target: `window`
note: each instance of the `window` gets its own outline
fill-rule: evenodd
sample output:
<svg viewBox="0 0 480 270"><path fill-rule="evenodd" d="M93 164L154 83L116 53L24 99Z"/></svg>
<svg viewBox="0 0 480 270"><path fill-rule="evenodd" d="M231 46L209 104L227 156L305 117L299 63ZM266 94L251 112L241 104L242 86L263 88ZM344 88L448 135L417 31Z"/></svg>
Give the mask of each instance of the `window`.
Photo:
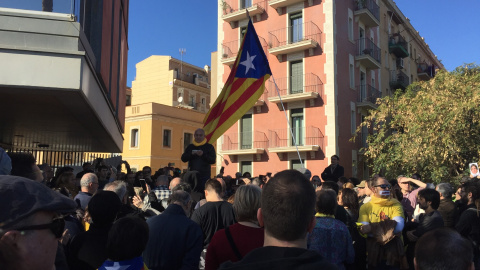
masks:
<svg viewBox="0 0 480 270"><path fill-rule="evenodd" d="M184 133L184 151L188 146L188 145L192 143L193 141L193 134L191 133Z"/></svg>
<svg viewBox="0 0 480 270"><path fill-rule="evenodd" d="M243 40L245 34L247 30L247 27L245 26L241 27L240 28L240 43L239 43L240 45Z"/></svg>
<svg viewBox="0 0 480 270"><path fill-rule="evenodd" d="M201 101L202 105L205 105L206 103L206 98L202 98Z"/></svg>
<svg viewBox="0 0 480 270"><path fill-rule="evenodd" d="M166 147L171 147L171 130L167 129L164 129L163 132L163 146Z"/></svg>
<svg viewBox="0 0 480 270"><path fill-rule="evenodd" d="M351 110L351 132L353 135L356 131L356 113L354 108L352 109Z"/></svg>
<svg viewBox="0 0 480 270"><path fill-rule="evenodd" d="M126 95L126 106L131 106L131 95Z"/></svg>
<svg viewBox="0 0 480 270"><path fill-rule="evenodd" d="M389 68L387 67L389 67L389 63L388 62L389 56L388 51L385 51L385 58L384 56L385 62L385 67Z"/></svg>
<svg viewBox="0 0 480 270"><path fill-rule="evenodd" d="M354 89L355 88L355 84L354 69L354 65L351 63L350 62L349 69L350 84L350 88Z"/></svg>
<svg viewBox="0 0 480 270"><path fill-rule="evenodd" d="M359 50L360 54L362 54L365 48L365 43L366 39L365 34L365 30L363 28L359 28Z"/></svg>
<svg viewBox="0 0 480 270"><path fill-rule="evenodd" d="M367 93L366 78L366 74L362 71L360 71L360 91L361 101L366 101L367 99Z"/></svg>
<svg viewBox="0 0 480 270"><path fill-rule="evenodd" d="M139 129L137 128L131 130L131 142L130 147L135 148L139 147L138 146L139 140Z"/></svg>
<svg viewBox="0 0 480 270"><path fill-rule="evenodd" d="M354 40L353 27L353 14L351 10L349 8L348 28L348 38L352 41Z"/></svg>
<svg viewBox="0 0 480 270"><path fill-rule="evenodd" d="M292 14L290 17L290 27L291 25L290 37L291 43L293 43L298 42L303 40L303 26L302 21L303 23L302 13L295 13L297 14Z"/></svg>
<svg viewBox="0 0 480 270"><path fill-rule="evenodd" d="M252 132L252 114L245 114L240 120L240 145L241 149L252 149L252 137L253 139Z"/></svg>
<svg viewBox="0 0 480 270"><path fill-rule="evenodd" d="M196 108L194 107L196 107L195 104L195 97L194 95L190 95L189 98L189 106Z"/></svg>
<svg viewBox="0 0 480 270"><path fill-rule="evenodd" d="M180 76L179 75L178 68L175 68L174 71L174 77L175 79L179 79Z"/></svg>
<svg viewBox="0 0 480 270"><path fill-rule="evenodd" d="M412 48L412 44L410 44L409 47L409 51L411 59L413 59Z"/></svg>
<svg viewBox="0 0 480 270"><path fill-rule="evenodd" d="M304 121L303 108L299 108L301 109L292 109L291 112L291 125L293 133L294 138L292 138L291 145L294 146L296 141L296 144L303 147L304 143Z"/></svg>
<svg viewBox="0 0 480 270"><path fill-rule="evenodd" d="M302 162L301 164L300 160L291 160L291 164L290 169L295 170L301 169L302 167Z"/></svg>
<svg viewBox="0 0 480 270"><path fill-rule="evenodd" d="M241 161L240 164L240 171L243 175L245 172L249 172L252 176L253 175L252 172L252 162L250 161Z"/></svg>
<svg viewBox="0 0 480 270"><path fill-rule="evenodd" d="M240 0L241 8L242 9L248 8L252 6L252 0Z"/></svg>
<svg viewBox="0 0 480 270"><path fill-rule="evenodd" d="M303 93L303 62L301 61L294 61L290 62L290 94Z"/></svg>

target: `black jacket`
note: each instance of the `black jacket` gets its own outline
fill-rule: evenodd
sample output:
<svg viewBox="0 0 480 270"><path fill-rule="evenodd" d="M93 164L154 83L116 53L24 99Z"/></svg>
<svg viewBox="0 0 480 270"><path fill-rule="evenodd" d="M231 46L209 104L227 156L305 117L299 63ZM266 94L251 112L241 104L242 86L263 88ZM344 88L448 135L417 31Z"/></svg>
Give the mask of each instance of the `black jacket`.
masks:
<svg viewBox="0 0 480 270"><path fill-rule="evenodd" d="M235 263L227 262L222 264L219 269L225 270L242 269L250 270L263 269L274 269L279 270L283 269L290 270L301 269L310 270L308 269L317 270L321 269L324 270L337 269L336 266L326 261L318 252L300 248L267 246L256 249L247 254L241 261Z"/></svg>
<svg viewBox="0 0 480 270"><path fill-rule="evenodd" d="M209 179L211 175L211 164L215 164L216 160L216 155L214 147L210 143L206 143L200 146L195 146L191 144L187 147L184 153L182 154L181 159L184 162L188 162L188 166L189 170L193 171L194 170L199 172L202 179ZM196 150L203 150L203 156L194 155L192 152Z"/></svg>
<svg viewBox="0 0 480 270"><path fill-rule="evenodd" d="M329 166L325 168L321 175L322 179L325 181L332 180L337 182L340 177L344 176L344 169L342 166L338 165L336 167L333 171L333 173L331 169L332 165L329 165Z"/></svg>

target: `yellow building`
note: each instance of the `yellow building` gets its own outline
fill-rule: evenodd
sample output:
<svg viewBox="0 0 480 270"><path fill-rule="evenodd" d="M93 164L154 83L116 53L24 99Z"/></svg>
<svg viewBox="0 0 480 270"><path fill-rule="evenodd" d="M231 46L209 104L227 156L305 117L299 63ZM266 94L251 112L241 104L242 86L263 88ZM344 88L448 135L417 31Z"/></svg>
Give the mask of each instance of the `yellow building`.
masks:
<svg viewBox="0 0 480 270"><path fill-rule="evenodd" d="M201 68L168 56L152 56L136 64L137 72L136 77L132 84L131 95L131 106L127 106L126 113L123 155L123 159L128 161L132 169L140 170L145 166L150 166L155 171L166 166L170 163L183 170L187 168L188 164L181 161L181 156L184 150L193 140L195 130L202 127L205 114L210 109L210 70L208 66Z"/></svg>

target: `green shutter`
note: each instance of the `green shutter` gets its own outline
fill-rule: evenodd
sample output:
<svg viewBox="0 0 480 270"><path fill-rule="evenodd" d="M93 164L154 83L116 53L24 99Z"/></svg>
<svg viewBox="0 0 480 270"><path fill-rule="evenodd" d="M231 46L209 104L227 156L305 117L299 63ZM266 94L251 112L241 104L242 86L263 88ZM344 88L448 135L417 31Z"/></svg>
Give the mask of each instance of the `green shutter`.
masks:
<svg viewBox="0 0 480 270"><path fill-rule="evenodd" d="M303 63L304 62L301 61L297 62L293 62L291 63L290 72L290 83L291 89L290 93L292 94L299 93L303 93Z"/></svg>
<svg viewBox="0 0 480 270"><path fill-rule="evenodd" d="M241 129L240 138L241 142L240 140L241 149L252 149L252 114L246 114L241 118L240 123L240 131Z"/></svg>

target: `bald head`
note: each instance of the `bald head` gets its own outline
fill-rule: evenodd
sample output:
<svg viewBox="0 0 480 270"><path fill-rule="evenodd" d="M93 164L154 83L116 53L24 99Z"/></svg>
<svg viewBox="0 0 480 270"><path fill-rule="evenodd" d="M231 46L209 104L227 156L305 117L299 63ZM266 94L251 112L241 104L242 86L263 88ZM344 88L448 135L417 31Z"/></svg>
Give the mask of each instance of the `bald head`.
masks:
<svg viewBox="0 0 480 270"><path fill-rule="evenodd" d="M181 178L177 177L173 178L170 182L170 184L169 189L172 190L173 190L173 188L180 184L181 180Z"/></svg>

